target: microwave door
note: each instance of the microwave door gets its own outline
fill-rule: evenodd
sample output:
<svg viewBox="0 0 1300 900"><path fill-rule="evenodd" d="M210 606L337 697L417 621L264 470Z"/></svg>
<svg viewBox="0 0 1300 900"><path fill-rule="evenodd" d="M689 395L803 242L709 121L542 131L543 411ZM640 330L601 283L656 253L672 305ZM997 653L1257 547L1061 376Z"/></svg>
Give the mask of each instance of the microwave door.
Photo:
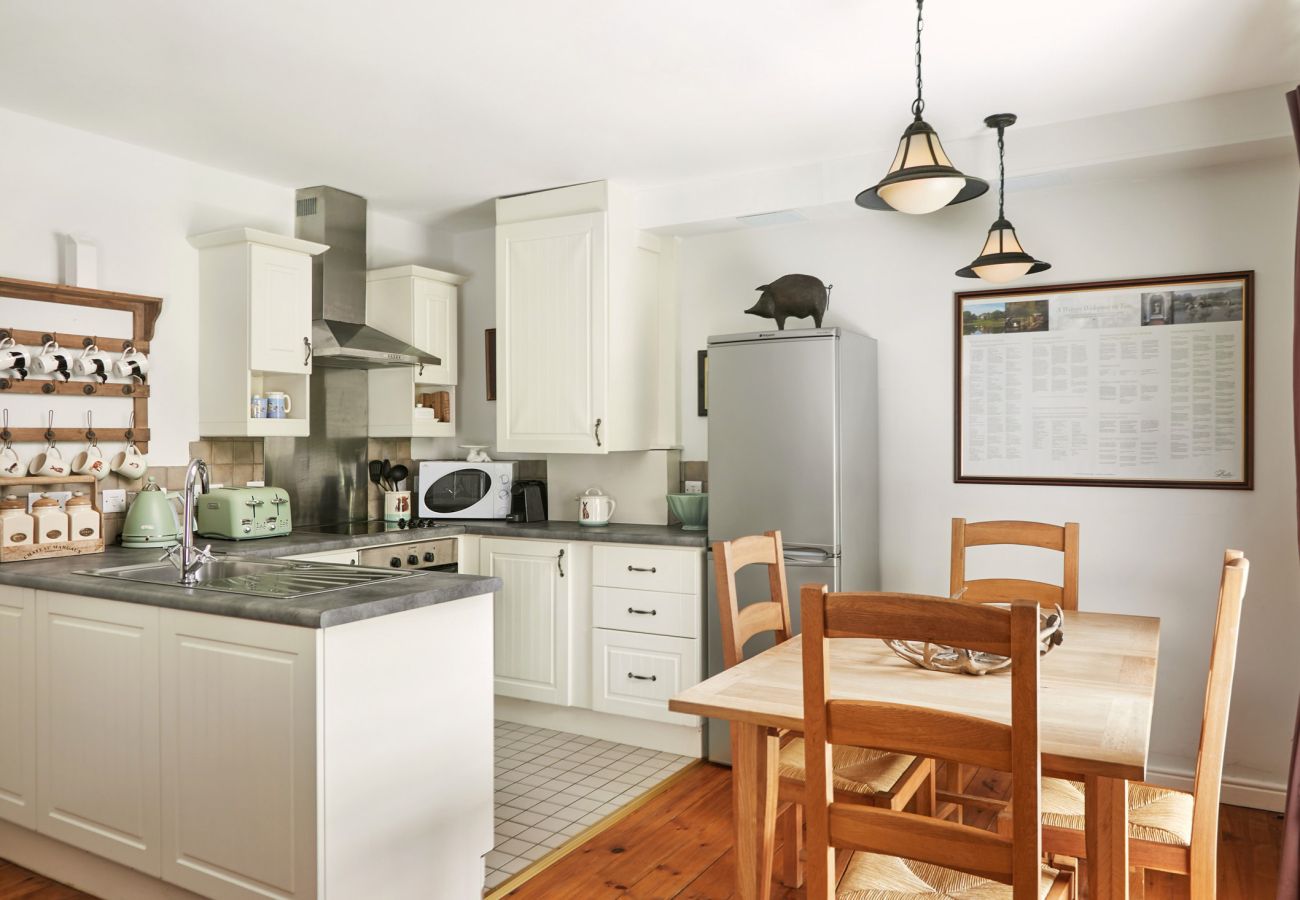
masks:
<svg viewBox="0 0 1300 900"><path fill-rule="evenodd" d="M459 469L443 475L434 481L425 491L423 499L426 507L433 515L452 516L463 513L480 502L492 490L491 478L483 471L472 469Z"/></svg>

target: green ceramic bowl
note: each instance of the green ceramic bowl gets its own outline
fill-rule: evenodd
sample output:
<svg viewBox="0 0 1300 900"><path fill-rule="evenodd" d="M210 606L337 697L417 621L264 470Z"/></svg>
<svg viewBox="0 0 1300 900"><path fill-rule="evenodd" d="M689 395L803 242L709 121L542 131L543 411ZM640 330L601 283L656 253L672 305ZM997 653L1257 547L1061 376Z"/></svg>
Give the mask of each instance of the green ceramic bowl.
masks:
<svg viewBox="0 0 1300 900"><path fill-rule="evenodd" d="M683 530L694 531L703 531L707 529L708 500L708 493L671 493L666 495L669 508L672 512L682 523Z"/></svg>

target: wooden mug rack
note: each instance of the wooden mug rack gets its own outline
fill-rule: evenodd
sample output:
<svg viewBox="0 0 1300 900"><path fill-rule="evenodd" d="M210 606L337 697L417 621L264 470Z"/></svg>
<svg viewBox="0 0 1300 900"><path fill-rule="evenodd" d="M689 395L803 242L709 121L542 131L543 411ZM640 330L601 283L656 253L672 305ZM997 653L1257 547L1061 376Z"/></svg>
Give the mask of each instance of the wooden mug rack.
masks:
<svg viewBox="0 0 1300 900"><path fill-rule="evenodd" d="M84 348L93 344L105 352L120 353L131 347L147 355L162 304L162 298L0 277L0 297L128 312L132 315L131 337L123 338L58 332L0 328L0 338L9 337L21 345L36 348L55 340L62 348ZM129 398L132 402L132 427L117 429L95 429L98 438L108 441L134 442L142 452L147 452L151 434L148 423L149 385L142 381L125 384L33 378L0 377L0 393L64 396ZM34 442L44 440L76 441L87 434L84 428L36 428L11 428L9 439L15 442Z"/></svg>

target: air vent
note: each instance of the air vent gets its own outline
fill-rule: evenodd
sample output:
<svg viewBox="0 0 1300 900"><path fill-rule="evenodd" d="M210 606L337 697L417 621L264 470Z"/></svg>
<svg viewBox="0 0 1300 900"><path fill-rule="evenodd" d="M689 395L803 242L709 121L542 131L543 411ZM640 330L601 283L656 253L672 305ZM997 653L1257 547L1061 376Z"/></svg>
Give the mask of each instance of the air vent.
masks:
<svg viewBox="0 0 1300 900"><path fill-rule="evenodd" d="M317 212L317 197L308 197L306 198L300 198L296 200L296 217L314 216Z"/></svg>

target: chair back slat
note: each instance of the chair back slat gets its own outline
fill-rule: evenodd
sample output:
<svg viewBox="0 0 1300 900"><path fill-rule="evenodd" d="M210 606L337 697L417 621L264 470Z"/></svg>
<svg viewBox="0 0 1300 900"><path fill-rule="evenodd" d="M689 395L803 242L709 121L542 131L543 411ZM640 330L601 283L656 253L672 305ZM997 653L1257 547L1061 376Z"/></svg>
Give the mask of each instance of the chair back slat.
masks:
<svg viewBox="0 0 1300 900"><path fill-rule="evenodd" d="M848 594L828 594L824 602L825 637L853 637L926 641L1010 656L1008 610L997 607L967 604L947 599L898 593ZM863 596L870 596L871 603L862 603Z"/></svg>
<svg viewBox="0 0 1300 900"><path fill-rule="evenodd" d="M1063 597L1061 587L1025 579L989 579L967 580L959 599L981 603L1000 603L1023 599L1032 601L1047 606L1062 604Z"/></svg>
<svg viewBox="0 0 1300 900"><path fill-rule="evenodd" d="M927 756L1004 771L1012 769L1012 728L1004 724L962 714L880 702L832 699L826 704L827 738L830 743L858 746L907 754Z"/></svg>
<svg viewBox="0 0 1300 900"><path fill-rule="evenodd" d="M905 857L927 863L953 868L1008 884L1013 882L1013 860L1012 841L993 832L944 820L851 803L835 802L829 806L829 839L832 846Z"/></svg>
<svg viewBox="0 0 1300 900"><path fill-rule="evenodd" d="M1041 841L1039 813L1040 777L1038 722L1038 603L1017 599L1007 608L977 605L946 598L874 593L829 593L824 586L804 585L801 594L802 608L805 758L805 804L808 838L807 898L833 899L834 847L845 846L932 863L1011 884L1013 900L1039 900ZM946 643L1010 655L1011 725L987 721L976 727L969 717L898 704L831 699L829 642L834 638L885 638ZM899 749L923 755L987 764L1012 772L1012 839L914 813L871 810L834 799L831 748L836 742L876 749ZM923 673L934 678L963 678L948 673Z"/></svg>
<svg viewBox="0 0 1300 900"><path fill-rule="evenodd" d="M1215 885L1217 848L1218 817L1230 700L1237 653L1240 621L1250 564L1240 550L1226 550L1222 568L1215 625L1193 790L1192 856L1193 882Z"/></svg>
<svg viewBox="0 0 1300 900"><path fill-rule="evenodd" d="M716 541L713 547L724 661L725 667L730 668L744 659L744 644L757 634L769 631L774 632L776 644L788 640L793 634L786 584L783 547L780 532L770 531L760 535L746 536L730 541ZM741 606L736 583L736 572L750 565L764 565L768 570L768 599Z"/></svg>
<svg viewBox="0 0 1300 900"><path fill-rule="evenodd" d="M962 518L953 518L952 523L950 578L950 595L972 602L1008 602L1015 599L1034 599L1041 603L1060 604L1064 610L1078 610L1079 528L1078 523L1068 522L1061 526L1044 523L1004 520L970 523ZM1027 546L1061 552L1063 556L1062 585L1052 585L1041 582L1004 579L985 579L981 581L967 581L966 576L966 550L970 547L996 545ZM1022 593L1008 597L1000 591L1000 584L1013 585ZM1025 593L1031 584L1038 585L1033 594Z"/></svg>

